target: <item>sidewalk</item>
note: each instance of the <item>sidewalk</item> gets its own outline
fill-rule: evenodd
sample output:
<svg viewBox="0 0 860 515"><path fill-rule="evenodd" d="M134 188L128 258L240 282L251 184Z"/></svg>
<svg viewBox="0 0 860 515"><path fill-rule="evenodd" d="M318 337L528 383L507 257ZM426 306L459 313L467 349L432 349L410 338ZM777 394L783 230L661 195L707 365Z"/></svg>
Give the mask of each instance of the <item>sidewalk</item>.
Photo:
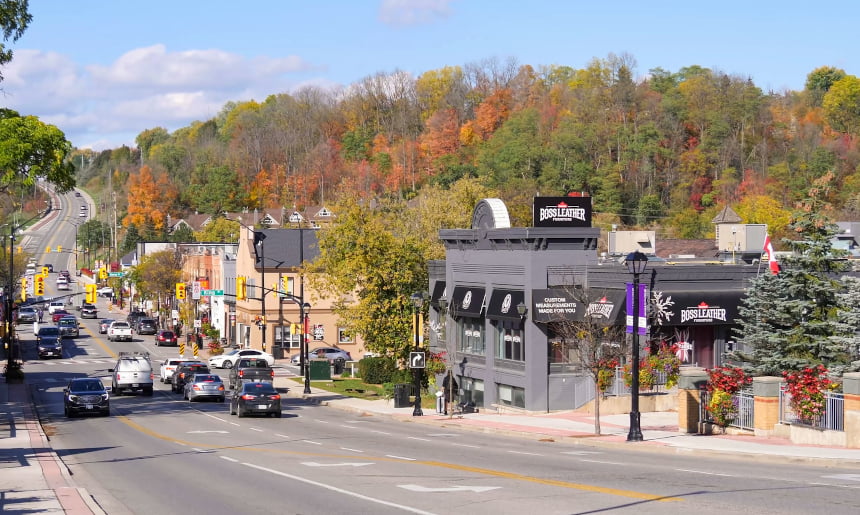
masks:
<svg viewBox="0 0 860 515"><path fill-rule="evenodd" d="M821 465L853 467L860 466L860 449L806 445L798 445L785 438L738 435L698 435L679 432L677 412L641 413L641 426L644 442L626 442L629 425L629 414L617 414L601 416L601 436L594 435L594 417L590 414L571 411L545 414L504 414L481 410L477 413L449 416L436 414L434 410L423 410L424 416L412 417L413 408L394 408L393 400L368 400L346 397L311 386L311 394L303 395L303 386L287 377L275 376L275 387L290 388L286 396L304 398L316 403L354 412L393 417L397 420L488 433L504 434L534 439L576 442L589 445L631 449L639 451L706 454L761 460L778 460L784 462L807 462Z"/></svg>

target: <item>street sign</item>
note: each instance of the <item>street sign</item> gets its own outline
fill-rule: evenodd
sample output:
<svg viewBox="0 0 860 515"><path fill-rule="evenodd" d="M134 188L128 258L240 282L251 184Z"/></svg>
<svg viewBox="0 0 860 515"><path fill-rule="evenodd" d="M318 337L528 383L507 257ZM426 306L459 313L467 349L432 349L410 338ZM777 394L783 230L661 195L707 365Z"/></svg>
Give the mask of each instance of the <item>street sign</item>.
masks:
<svg viewBox="0 0 860 515"><path fill-rule="evenodd" d="M199 300L201 296L201 285L200 281L194 281L190 284L192 284L192 299L195 300Z"/></svg>
<svg viewBox="0 0 860 515"><path fill-rule="evenodd" d="M425 352L410 352L410 357L409 361L411 369L421 369L425 368L426 363L425 356Z"/></svg>
<svg viewBox="0 0 860 515"><path fill-rule="evenodd" d="M210 289L208 290L202 290L201 293L202 296L223 296L225 291L221 290Z"/></svg>
<svg viewBox="0 0 860 515"><path fill-rule="evenodd" d="M109 272L108 275L110 277L123 277L125 273L121 272Z"/></svg>

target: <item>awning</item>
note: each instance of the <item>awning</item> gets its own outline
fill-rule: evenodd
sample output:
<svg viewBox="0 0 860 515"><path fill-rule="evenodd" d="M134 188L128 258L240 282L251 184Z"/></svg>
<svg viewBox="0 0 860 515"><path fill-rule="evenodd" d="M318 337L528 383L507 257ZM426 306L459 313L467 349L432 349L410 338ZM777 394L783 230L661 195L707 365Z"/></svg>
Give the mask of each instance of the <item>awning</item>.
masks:
<svg viewBox="0 0 860 515"><path fill-rule="evenodd" d="M520 321L522 318L517 309L518 304L524 303L525 296L523 291L519 290L494 289L490 298L490 301L488 305L486 317L490 319Z"/></svg>
<svg viewBox="0 0 860 515"><path fill-rule="evenodd" d="M592 320L609 325L623 324L626 313L626 291L622 290L591 290L589 293L589 302L584 311L583 317L591 317Z"/></svg>
<svg viewBox="0 0 860 515"><path fill-rule="evenodd" d="M430 301L431 305L438 306L439 300L442 298L446 297L446 281L436 281L434 285L433 290L431 294Z"/></svg>
<svg viewBox="0 0 860 515"><path fill-rule="evenodd" d="M532 290L532 304L529 315L535 323L547 323L555 321L581 321L584 310L584 306L582 302L574 297L571 291L563 289L556 288L554 289L538 289Z"/></svg>
<svg viewBox="0 0 860 515"><path fill-rule="evenodd" d="M703 291L656 291L652 292L652 312L648 314L661 325L668 326L717 325L735 324L738 314L738 307L745 293L743 290Z"/></svg>
<svg viewBox="0 0 860 515"><path fill-rule="evenodd" d="M475 318L480 317L482 311L485 294L485 289L480 287L468 286L455 286L450 306L450 312L453 317L470 317Z"/></svg>

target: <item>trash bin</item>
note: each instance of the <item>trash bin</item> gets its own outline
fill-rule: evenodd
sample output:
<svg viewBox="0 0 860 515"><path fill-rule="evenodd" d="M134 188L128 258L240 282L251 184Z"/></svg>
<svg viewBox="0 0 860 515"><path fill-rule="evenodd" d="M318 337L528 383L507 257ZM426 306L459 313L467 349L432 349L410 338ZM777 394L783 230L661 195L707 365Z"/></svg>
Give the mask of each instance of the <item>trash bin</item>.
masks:
<svg viewBox="0 0 860 515"><path fill-rule="evenodd" d="M336 375L340 375L344 372L345 364L345 360L341 358L340 358L333 361L333 373Z"/></svg>
<svg viewBox="0 0 860 515"><path fill-rule="evenodd" d="M394 388L394 408L402 408L411 407L412 405L409 399L410 395L412 395L412 385L408 383L397 383Z"/></svg>
<svg viewBox="0 0 860 515"><path fill-rule="evenodd" d="M284 348L281 346L273 346L272 349L272 353L273 357L277 360L282 359L284 359L285 354L284 353Z"/></svg>
<svg viewBox="0 0 860 515"><path fill-rule="evenodd" d="M331 368L327 359L316 359L309 362L309 369L308 371L310 380L331 380Z"/></svg>

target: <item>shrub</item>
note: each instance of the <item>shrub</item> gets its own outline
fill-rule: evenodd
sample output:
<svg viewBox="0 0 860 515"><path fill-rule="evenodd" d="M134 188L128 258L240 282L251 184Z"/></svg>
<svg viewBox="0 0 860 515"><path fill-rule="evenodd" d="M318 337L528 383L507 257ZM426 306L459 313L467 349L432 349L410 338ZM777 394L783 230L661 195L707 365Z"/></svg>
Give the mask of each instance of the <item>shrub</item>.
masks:
<svg viewBox="0 0 860 515"><path fill-rule="evenodd" d="M359 360L359 375L363 378L365 383L370 384L382 384L393 381L392 377L396 369L396 364L393 358L387 357L369 357Z"/></svg>

